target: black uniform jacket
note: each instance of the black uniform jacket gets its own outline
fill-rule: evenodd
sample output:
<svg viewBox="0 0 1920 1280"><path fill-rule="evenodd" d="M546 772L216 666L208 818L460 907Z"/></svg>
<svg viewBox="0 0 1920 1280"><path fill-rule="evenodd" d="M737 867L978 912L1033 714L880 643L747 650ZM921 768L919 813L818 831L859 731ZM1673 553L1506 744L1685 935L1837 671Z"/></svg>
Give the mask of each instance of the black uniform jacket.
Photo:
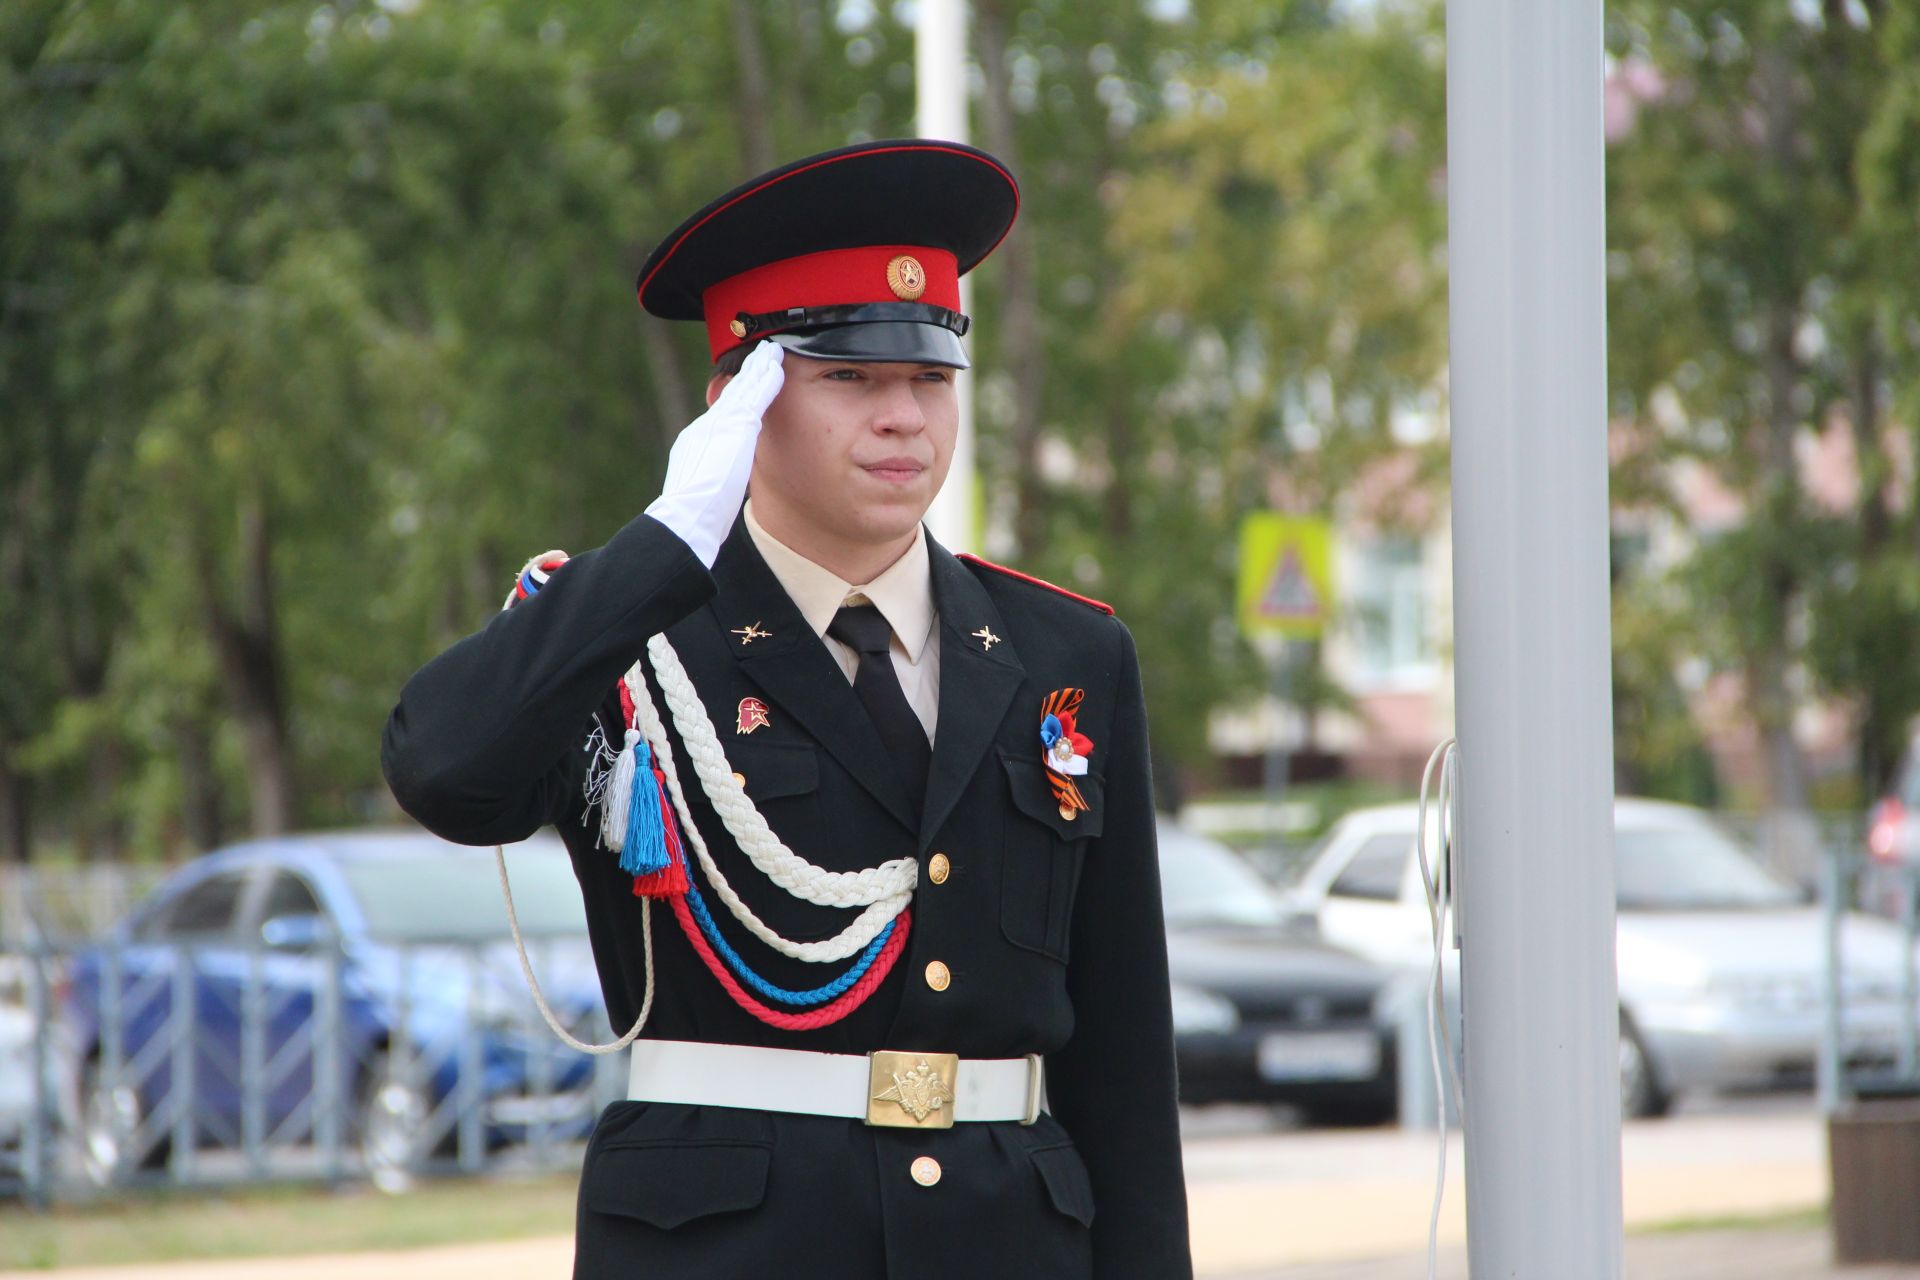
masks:
<svg viewBox="0 0 1920 1280"><path fill-rule="evenodd" d="M651 914L657 989L645 1036L857 1053L889 1048L993 1059L1045 1053L1049 1111L1035 1124L966 1121L940 1132L869 1127L860 1120L620 1100L602 1114L584 1157L574 1275L729 1280L752 1276L979 1280L1012 1277L1172 1280L1191 1275L1166 963L1142 687L1130 633L1108 613L1048 588L959 559L928 539L941 642L937 730L923 813L916 823L908 795L852 687L737 522L710 573L667 527L641 515L602 547L573 558L539 591L429 663L408 682L385 730L383 768L401 807L445 839L477 845L514 841L554 823L571 852L609 1013L616 1030L630 1026L645 993L641 898L596 837L599 814L582 800L593 729L620 744L617 679L662 629L681 657L749 794L786 845L819 866L851 871L909 855L921 861L909 942L891 974L862 1007L834 1025L801 1033L773 1029L738 1008L701 964L664 902ZM761 919L791 940L831 937L855 914L793 899L750 866L706 802L676 733L673 746L695 818L724 874ZM1068 685L1085 689L1076 727L1095 744L1080 789L1091 811L1063 819L1041 764L1041 699ZM706 892L723 935L764 978L789 990L816 987L845 967L793 961L754 939ZM738 734L740 700L764 701L770 724ZM908 1175L920 1155L939 1161L939 1182L925 1187ZM952 974L945 990L932 989L925 974L936 959ZM952 866L939 885L925 871L936 851Z"/></svg>

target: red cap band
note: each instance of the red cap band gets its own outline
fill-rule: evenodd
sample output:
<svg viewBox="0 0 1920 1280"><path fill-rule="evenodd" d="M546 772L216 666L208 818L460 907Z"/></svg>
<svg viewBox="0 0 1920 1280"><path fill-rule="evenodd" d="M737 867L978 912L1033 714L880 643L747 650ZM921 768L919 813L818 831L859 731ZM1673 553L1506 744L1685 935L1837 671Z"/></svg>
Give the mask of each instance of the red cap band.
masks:
<svg viewBox="0 0 1920 1280"><path fill-rule="evenodd" d="M891 245L821 251L770 263L731 277L707 288L701 296L713 359L744 341L728 327L740 313L759 314L789 308L914 301L958 311L961 305L956 256L951 251L923 246Z"/></svg>

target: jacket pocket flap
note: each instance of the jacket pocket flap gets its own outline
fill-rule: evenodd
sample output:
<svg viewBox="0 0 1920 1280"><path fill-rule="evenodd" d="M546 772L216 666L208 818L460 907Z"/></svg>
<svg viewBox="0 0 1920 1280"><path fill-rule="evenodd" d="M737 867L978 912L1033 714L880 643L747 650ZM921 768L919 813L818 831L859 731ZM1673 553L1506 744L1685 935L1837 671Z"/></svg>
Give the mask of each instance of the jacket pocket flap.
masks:
<svg viewBox="0 0 1920 1280"><path fill-rule="evenodd" d="M809 743L741 743L729 744L727 753L732 765L745 779L744 787L749 797L757 802L777 797L811 793L819 788L817 749Z"/></svg>
<svg viewBox="0 0 1920 1280"><path fill-rule="evenodd" d="M1054 1207L1060 1212L1089 1227L1094 1219L1095 1208L1090 1180L1083 1159L1071 1144L1029 1149L1029 1155L1046 1186Z"/></svg>
<svg viewBox="0 0 1920 1280"><path fill-rule="evenodd" d="M754 1208L764 1199L771 1152L765 1143L653 1143L605 1146L596 1152L585 1175L583 1198L587 1207L598 1212L634 1218L667 1231L699 1217Z"/></svg>
<svg viewBox="0 0 1920 1280"><path fill-rule="evenodd" d="M1045 767L1038 758L1039 752L1037 741L1033 759L1023 759L1001 747L1000 754L1007 773L1013 802L1022 813L1054 831L1061 839L1072 840L1100 835L1103 820L1102 779L1091 772L1070 779L1088 806L1087 810L1073 810L1071 817L1064 816Z"/></svg>

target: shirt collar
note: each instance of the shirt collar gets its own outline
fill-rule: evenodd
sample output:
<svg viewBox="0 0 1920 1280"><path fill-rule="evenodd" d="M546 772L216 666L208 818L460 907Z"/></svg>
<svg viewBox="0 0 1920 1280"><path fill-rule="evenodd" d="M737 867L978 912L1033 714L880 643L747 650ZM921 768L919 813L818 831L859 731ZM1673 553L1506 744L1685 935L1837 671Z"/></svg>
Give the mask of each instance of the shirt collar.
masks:
<svg viewBox="0 0 1920 1280"><path fill-rule="evenodd" d="M853 596L860 596L877 607L901 641L910 662L917 664L932 630L935 612L931 588L930 565L924 526L916 526L913 544L893 563L867 584L851 584L777 540L758 523L749 497L743 510L745 524L757 550L817 636L824 636L837 610Z"/></svg>

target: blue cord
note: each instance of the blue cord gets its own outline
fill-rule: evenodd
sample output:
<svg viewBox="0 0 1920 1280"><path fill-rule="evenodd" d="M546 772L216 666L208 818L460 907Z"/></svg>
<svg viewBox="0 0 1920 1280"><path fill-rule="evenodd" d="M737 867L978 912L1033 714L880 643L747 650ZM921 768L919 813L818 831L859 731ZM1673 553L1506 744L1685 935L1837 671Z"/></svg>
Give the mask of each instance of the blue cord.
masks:
<svg viewBox="0 0 1920 1280"><path fill-rule="evenodd" d="M838 996L854 985L871 965L890 937L899 920L890 921L865 949L853 967L834 981L808 992L792 992L774 986L753 972L722 937L701 895L690 879L687 898L703 932L716 952L722 956L732 970L763 996L785 1004L799 1005L829 1000Z"/></svg>

